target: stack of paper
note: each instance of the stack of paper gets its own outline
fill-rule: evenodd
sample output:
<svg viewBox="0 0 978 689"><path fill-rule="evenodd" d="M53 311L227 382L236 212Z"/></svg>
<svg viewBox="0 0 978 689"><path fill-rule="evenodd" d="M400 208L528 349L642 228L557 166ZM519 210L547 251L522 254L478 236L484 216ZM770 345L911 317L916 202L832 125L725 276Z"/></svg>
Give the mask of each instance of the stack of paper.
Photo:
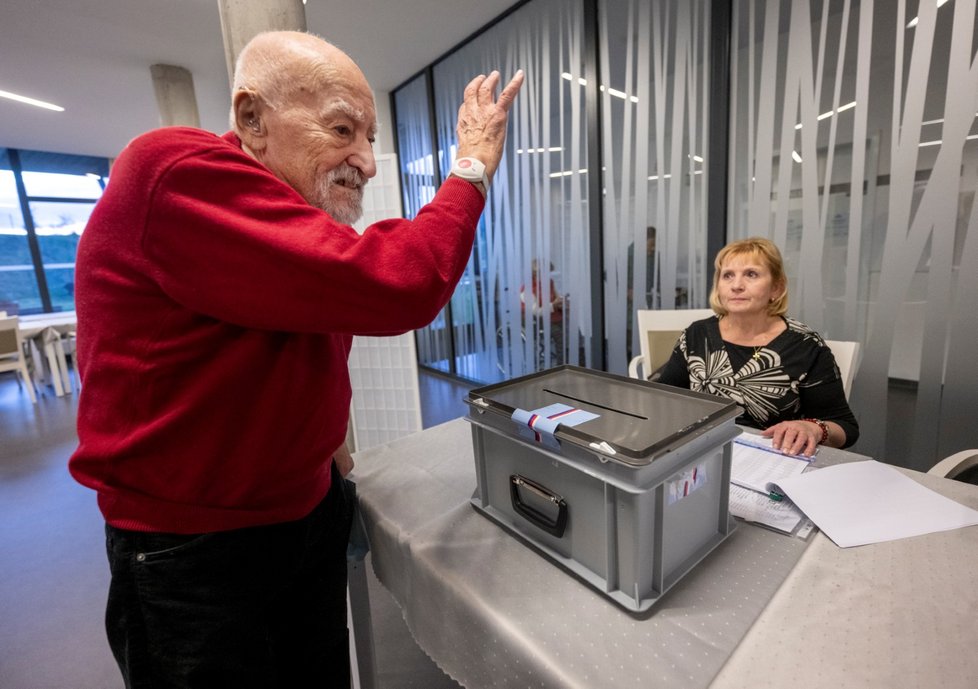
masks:
<svg viewBox="0 0 978 689"><path fill-rule="evenodd" d="M770 439L746 434L735 439L732 448L732 463L729 510L733 515L787 533L793 533L804 520L804 516L792 502L774 491L774 484L783 479L801 474L808 467L811 458L787 455L773 449Z"/></svg>

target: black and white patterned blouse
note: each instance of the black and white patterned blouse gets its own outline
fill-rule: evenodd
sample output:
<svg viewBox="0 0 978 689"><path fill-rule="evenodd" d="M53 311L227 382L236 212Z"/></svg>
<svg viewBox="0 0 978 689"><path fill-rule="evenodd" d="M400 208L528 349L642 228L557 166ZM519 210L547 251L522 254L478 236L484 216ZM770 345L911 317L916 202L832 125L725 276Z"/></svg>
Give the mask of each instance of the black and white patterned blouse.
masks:
<svg viewBox="0 0 978 689"><path fill-rule="evenodd" d="M668 362L651 377L653 381L728 398L744 410L737 423L763 429L785 420L812 418L835 421L846 433L845 447L851 446L859 437L858 423L847 403L838 367L830 349L820 335L799 321L784 317L787 328L755 353L755 347L738 345L724 341L721 336L718 317L713 317L692 323L681 335Z"/></svg>

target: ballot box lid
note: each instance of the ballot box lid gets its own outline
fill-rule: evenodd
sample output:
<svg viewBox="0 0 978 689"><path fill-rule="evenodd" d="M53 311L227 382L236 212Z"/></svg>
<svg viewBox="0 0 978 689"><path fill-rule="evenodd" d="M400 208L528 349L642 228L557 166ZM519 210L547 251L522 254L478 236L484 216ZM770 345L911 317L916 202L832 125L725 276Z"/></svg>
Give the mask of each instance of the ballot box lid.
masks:
<svg viewBox="0 0 978 689"><path fill-rule="evenodd" d="M647 464L664 452L674 450L686 441L736 418L741 408L727 399L580 367L565 365L496 384L470 390L466 401L471 407L510 417L519 410L531 412L559 403L597 415L576 425L558 425L553 433L556 438L587 447L604 444L619 460L632 464Z"/></svg>

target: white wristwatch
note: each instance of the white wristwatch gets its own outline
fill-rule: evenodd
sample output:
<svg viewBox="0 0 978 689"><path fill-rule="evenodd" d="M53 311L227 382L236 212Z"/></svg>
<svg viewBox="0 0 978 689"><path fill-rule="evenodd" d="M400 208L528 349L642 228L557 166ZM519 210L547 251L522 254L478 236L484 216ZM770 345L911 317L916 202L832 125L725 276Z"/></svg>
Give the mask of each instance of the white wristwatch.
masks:
<svg viewBox="0 0 978 689"><path fill-rule="evenodd" d="M487 193L488 192L489 184L485 166L480 160L472 157L463 157L455 160L452 168L449 174L474 184L481 183Z"/></svg>

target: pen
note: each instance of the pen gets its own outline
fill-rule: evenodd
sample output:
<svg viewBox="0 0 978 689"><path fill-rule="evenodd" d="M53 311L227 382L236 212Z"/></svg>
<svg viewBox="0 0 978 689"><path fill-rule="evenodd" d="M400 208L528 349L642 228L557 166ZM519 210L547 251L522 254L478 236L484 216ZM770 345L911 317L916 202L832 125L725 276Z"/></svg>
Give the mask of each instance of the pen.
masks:
<svg viewBox="0 0 978 689"><path fill-rule="evenodd" d="M776 491L766 491L734 478L730 478L730 483L766 496L771 500L779 502L783 500L784 495Z"/></svg>

